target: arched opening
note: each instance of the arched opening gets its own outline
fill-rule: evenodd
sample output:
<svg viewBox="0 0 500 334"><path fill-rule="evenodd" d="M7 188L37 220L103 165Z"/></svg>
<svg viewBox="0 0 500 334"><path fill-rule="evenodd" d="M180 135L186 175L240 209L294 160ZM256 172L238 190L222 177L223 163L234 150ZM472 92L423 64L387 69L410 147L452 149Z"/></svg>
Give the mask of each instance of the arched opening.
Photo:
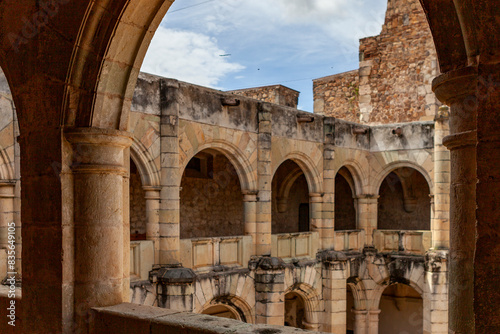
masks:
<svg viewBox="0 0 500 334"><path fill-rule="evenodd" d="M301 168L293 160L286 160L277 169L272 182L272 234L287 233L306 232L310 230L310 212L308 184L305 176Z"/></svg>
<svg viewBox="0 0 500 334"><path fill-rule="evenodd" d="M353 312L354 306L355 308L354 302L354 298L352 290L349 284L348 283L346 290L346 334L354 334L355 317Z"/></svg>
<svg viewBox="0 0 500 334"><path fill-rule="evenodd" d="M147 222L146 205L145 193L138 168L132 159L130 159L129 199L130 205L130 240L146 240L146 226Z"/></svg>
<svg viewBox="0 0 500 334"><path fill-rule="evenodd" d="M225 155L216 150L208 149L195 155L188 163L182 176L180 194L180 235L181 239L244 235L244 211L242 190L236 169Z"/></svg>
<svg viewBox="0 0 500 334"><path fill-rule="evenodd" d="M222 304L218 304L209 307L201 313L204 314L223 318L227 318L237 320L242 320L240 316L235 308L231 306Z"/></svg>
<svg viewBox="0 0 500 334"><path fill-rule="evenodd" d="M292 291L285 295L285 316L284 325L297 328L306 329L305 325L306 321L305 316L306 316L305 303L302 297L298 294Z"/></svg>
<svg viewBox="0 0 500 334"><path fill-rule="evenodd" d="M382 294L379 307L381 311L379 318L379 333L396 334L402 333L411 334L419 334L423 333L423 301L421 296L415 289L410 286L405 284L397 283L387 287Z"/></svg>
<svg viewBox="0 0 500 334"><path fill-rule="evenodd" d="M338 172L335 178L335 230L353 230L357 228L356 218L357 216L355 202L354 180L350 172L346 167L342 167Z"/></svg>
<svg viewBox="0 0 500 334"><path fill-rule="evenodd" d="M403 167L392 171L383 181L379 190L378 211L378 229L407 230L430 230L431 207L430 204L430 189L426 180L422 174L413 168Z"/></svg>

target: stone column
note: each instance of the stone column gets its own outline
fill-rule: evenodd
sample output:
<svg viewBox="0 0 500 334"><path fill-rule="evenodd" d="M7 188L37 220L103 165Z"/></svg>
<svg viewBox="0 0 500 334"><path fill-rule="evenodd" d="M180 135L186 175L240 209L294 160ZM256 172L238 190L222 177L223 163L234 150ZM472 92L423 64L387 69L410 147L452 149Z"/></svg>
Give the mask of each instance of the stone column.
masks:
<svg viewBox="0 0 500 334"><path fill-rule="evenodd" d="M347 259L342 252L326 251L321 254L323 266L322 272L323 286L323 297L325 305L325 316L324 331L329 333L342 334L346 333L347 323L347 316L346 312L347 304Z"/></svg>
<svg viewBox="0 0 500 334"><path fill-rule="evenodd" d="M450 207L449 203L450 197L450 153L447 148L443 145L443 138L449 135L449 108L446 106L441 106L435 120L434 151L434 198L432 228L432 249L449 249L449 213Z"/></svg>
<svg viewBox="0 0 500 334"><path fill-rule="evenodd" d="M258 118L259 122L258 147L257 151L258 169L258 196L256 220L256 255L271 255L272 212L271 189L272 180L271 153L271 138L272 140L271 128L272 124L271 119L271 105L266 103L261 103L259 106Z"/></svg>
<svg viewBox="0 0 500 334"><path fill-rule="evenodd" d="M66 139L70 142L75 152L71 168L73 177L73 193L74 209L73 214L74 236L74 286L75 328L84 329L88 326L88 310L92 307L116 305L123 302L123 252L124 248L123 231L124 227L123 214L124 207L128 204L123 202L124 178L128 172L124 165L127 149L132 143L131 137L122 131L91 128L69 129L65 134Z"/></svg>
<svg viewBox="0 0 500 334"><path fill-rule="evenodd" d="M367 322L368 315L368 311L364 310L358 310L354 309L353 311L355 319L354 322L354 334L367 334L367 326L368 320Z"/></svg>
<svg viewBox="0 0 500 334"><path fill-rule="evenodd" d="M365 242L365 246L373 246L373 233L377 228L378 199L380 197L377 195L368 195L366 194L358 196L357 200L359 213L359 229L364 229L366 238Z"/></svg>
<svg viewBox="0 0 500 334"><path fill-rule="evenodd" d="M476 149L476 97L477 77L475 68L469 67L443 74L433 80L433 89L440 101L450 106L450 135L443 139L443 144L450 150L451 166L450 209L450 261L449 274L450 282L449 305L449 327L452 332L474 334L474 310L473 306L474 294L474 265L476 209Z"/></svg>
<svg viewBox="0 0 500 334"><path fill-rule="evenodd" d="M244 212L245 235L250 235L252 238L252 250L250 254L255 255L257 236L256 210L257 208L257 192L253 192L245 191L243 192Z"/></svg>
<svg viewBox="0 0 500 334"><path fill-rule="evenodd" d="M378 310L369 310L367 314L368 329L367 334L379 334L379 315L381 311L382 310L376 309Z"/></svg>
<svg viewBox="0 0 500 334"><path fill-rule="evenodd" d="M323 227L322 210L322 204L323 200L322 198L322 194L316 193L309 193L310 213L310 231L317 231L319 235L321 241L324 231Z"/></svg>
<svg viewBox="0 0 500 334"><path fill-rule="evenodd" d="M261 258L257 264L255 273L256 307L256 324L284 325L284 290L285 268L285 263L279 258L266 256Z"/></svg>
<svg viewBox="0 0 500 334"><path fill-rule="evenodd" d="M160 196L160 187L144 186L146 205L146 239L153 241L154 247L154 264L160 264L160 231L159 218Z"/></svg>
<svg viewBox="0 0 500 334"><path fill-rule="evenodd" d="M14 218L14 197L15 183L3 181L5 182L0 182L0 262L0 274L3 280L7 272L17 272L16 268L18 264L13 259L13 268L8 263L8 251L14 247L17 256L17 252L21 253L21 249L17 249L16 244L16 228ZM9 244L9 232L11 232L11 239L12 244Z"/></svg>
<svg viewBox="0 0 500 334"><path fill-rule="evenodd" d="M160 176L161 190L160 195L161 199L159 213L160 244L159 249L159 264L175 264L180 262L180 205L179 178L181 177L179 167L179 145L178 130L179 114L178 93L179 84L175 81L163 81L160 89L161 103L160 136L160 147L161 167Z"/></svg>

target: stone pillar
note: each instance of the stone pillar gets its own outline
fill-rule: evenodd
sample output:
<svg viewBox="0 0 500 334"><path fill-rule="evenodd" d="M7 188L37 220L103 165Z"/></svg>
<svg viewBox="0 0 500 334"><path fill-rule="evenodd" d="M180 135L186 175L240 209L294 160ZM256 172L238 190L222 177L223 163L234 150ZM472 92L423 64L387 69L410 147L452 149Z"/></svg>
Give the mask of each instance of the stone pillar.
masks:
<svg viewBox="0 0 500 334"><path fill-rule="evenodd" d="M159 264L175 264L180 262L180 205L179 178L181 177L179 167L179 137L178 139L179 106L177 97L179 85L176 81L162 81L160 88L161 108L160 131L160 156L161 161L160 182L161 184L159 218L160 241L159 252Z"/></svg>
<svg viewBox="0 0 500 334"><path fill-rule="evenodd" d="M0 276L2 280L5 277L7 272L17 272L17 261L15 260L16 256L14 256L14 260L11 260L12 266L8 263L8 253L13 247L17 255L21 253L21 249L17 249L16 240L17 229L14 219L14 199L15 183L9 182L0 182L0 262ZM12 242L9 245L9 240ZM9 234L12 236L9 238Z"/></svg>
<svg viewBox="0 0 500 334"><path fill-rule="evenodd" d="M354 320L354 334L367 334L367 326L368 320L367 322L368 315L368 311L364 310L358 310L354 309L353 311L355 319Z"/></svg>
<svg viewBox="0 0 500 334"><path fill-rule="evenodd" d="M154 245L154 264L160 264L160 229L159 218L160 196L160 187L144 186L146 205L146 240L152 240Z"/></svg>
<svg viewBox="0 0 500 334"><path fill-rule="evenodd" d="M425 262L424 284L425 288L423 294L423 334L448 334L448 267L448 251L442 250L440 251L430 251L426 253Z"/></svg>
<svg viewBox="0 0 500 334"><path fill-rule="evenodd" d="M367 194L358 196L357 200L359 213L359 229L364 229L366 238L365 242L365 246L373 246L373 233L377 228L378 199L380 197L377 195L365 195Z"/></svg>
<svg viewBox="0 0 500 334"><path fill-rule="evenodd" d="M72 169L74 192L73 190L74 260L74 285L75 329L84 330L88 325L88 310L92 307L116 305L124 301L123 296L123 258L124 242L129 243L123 239L124 233L123 209L128 203L123 203L124 179L128 172L124 165L127 149L132 143L131 137L126 133L120 131L91 128L69 129L65 134L66 139L72 144L74 155Z"/></svg>
<svg viewBox="0 0 500 334"><path fill-rule="evenodd" d="M334 136L334 131L335 119L328 117L324 119L324 136L323 165L324 170L323 175L324 189L322 210L323 212L323 217L322 234L320 237L320 248L325 250L334 248L335 232L334 226L335 210L335 201L334 197L336 168L334 159L335 155Z"/></svg>
<svg viewBox="0 0 500 334"><path fill-rule="evenodd" d="M326 251L321 254L323 266L322 272L323 286L323 297L325 305L325 316L324 331L337 334L345 334L347 326L347 316L346 312L347 304L347 259L342 252Z"/></svg>
<svg viewBox="0 0 500 334"><path fill-rule="evenodd" d="M279 258L266 256L258 260L255 273L256 307L256 324L284 325L284 290L285 268L285 263Z"/></svg>
<svg viewBox="0 0 500 334"><path fill-rule="evenodd" d="M195 289L194 284L196 279L196 275L192 269L179 267L175 268L169 267L163 267L153 274L154 279L158 284L158 306L164 308L180 311L189 312L193 312L194 308L194 299Z"/></svg>
<svg viewBox="0 0 500 334"><path fill-rule="evenodd" d="M479 80L477 90L477 176L478 182L476 188L477 204L476 217L477 221L476 238L471 235L467 236L475 242L474 265L474 306L476 333L485 333L500 332L500 316L498 311L500 307L500 277L499 273L500 263L500 236L499 232L500 212L499 208L500 178L500 65L498 53L496 53L495 64L492 59L490 64L481 63L478 67Z"/></svg>
<svg viewBox="0 0 500 334"><path fill-rule="evenodd" d="M368 329L367 334L379 334L379 315L381 311L382 310L378 309L376 310L369 310L367 314Z"/></svg>
<svg viewBox="0 0 500 334"><path fill-rule="evenodd" d="M323 200L322 198L322 194L316 193L309 193L310 213L310 231L317 231L319 235L321 241L324 233L323 224L322 204Z"/></svg>
<svg viewBox="0 0 500 334"><path fill-rule="evenodd" d="M272 176L271 157L271 142L272 138L271 123L271 104L263 103L259 105L258 118L259 122L258 147L257 151L258 175L258 196L256 220L256 255L271 255L272 212L271 189L273 174Z"/></svg>
<svg viewBox="0 0 500 334"><path fill-rule="evenodd" d="M468 67L441 75L433 81L433 89L440 101L450 106L450 135L443 139L443 144L450 150L451 166L450 209L450 276L449 312L450 330L459 333L474 334L474 311L473 307L474 293L474 264L476 209L476 145L476 96L477 76L474 68Z"/></svg>
<svg viewBox="0 0 500 334"><path fill-rule="evenodd" d="M432 249L449 249L449 213L450 207L449 203L450 197L450 153L447 148L443 145L443 138L449 135L449 108L446 106L441 106L435 120L434 151L434 192L432 227Z"/></svg>
<svg viewBox="0 0 500 334"><path fill-rule="evenodd" d="M257 208L257 192L250 192L246 191L243 194L244 212L245 235L250 235L252 238L252 249L251 254L255 255L257 236L256 210Z"/></svg>

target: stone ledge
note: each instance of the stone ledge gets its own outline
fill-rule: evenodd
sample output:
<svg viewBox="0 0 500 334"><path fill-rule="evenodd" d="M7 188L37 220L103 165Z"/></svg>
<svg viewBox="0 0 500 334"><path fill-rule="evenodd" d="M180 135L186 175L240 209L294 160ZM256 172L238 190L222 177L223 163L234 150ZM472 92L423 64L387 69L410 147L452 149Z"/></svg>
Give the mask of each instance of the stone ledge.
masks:
<svg viewBox="0 0 500 334"><path fill-rule="evenodd" d="M237 334L249 333L266 334L283 334L303 332L307 331L295 328L278 326L264 325L253 325L230 319L214 317L207 315L176 311L154 307L126 303L118 305L92 309L91 314L90 333L95 334L119 333L123 334L152 333L150 334L161 333L190 334L230 333Z"/></svg>

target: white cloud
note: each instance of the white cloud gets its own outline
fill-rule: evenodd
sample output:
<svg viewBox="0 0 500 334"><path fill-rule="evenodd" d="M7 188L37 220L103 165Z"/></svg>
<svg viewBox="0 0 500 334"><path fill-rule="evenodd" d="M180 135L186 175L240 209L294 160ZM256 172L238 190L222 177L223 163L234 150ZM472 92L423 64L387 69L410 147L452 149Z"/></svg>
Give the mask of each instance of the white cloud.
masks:
<svg viewBox="0 0 500 334"><path fill-rule="evenodd" d="M150 73L162 76L174 78L196 84L216 88L220 81L228 74L238 72L244 69L242 65L230 62L229 58L219 56L227 53L218 47L216 39L200 33L165 28L160 26L157 30L146 55L141 71Z"/></svg>

